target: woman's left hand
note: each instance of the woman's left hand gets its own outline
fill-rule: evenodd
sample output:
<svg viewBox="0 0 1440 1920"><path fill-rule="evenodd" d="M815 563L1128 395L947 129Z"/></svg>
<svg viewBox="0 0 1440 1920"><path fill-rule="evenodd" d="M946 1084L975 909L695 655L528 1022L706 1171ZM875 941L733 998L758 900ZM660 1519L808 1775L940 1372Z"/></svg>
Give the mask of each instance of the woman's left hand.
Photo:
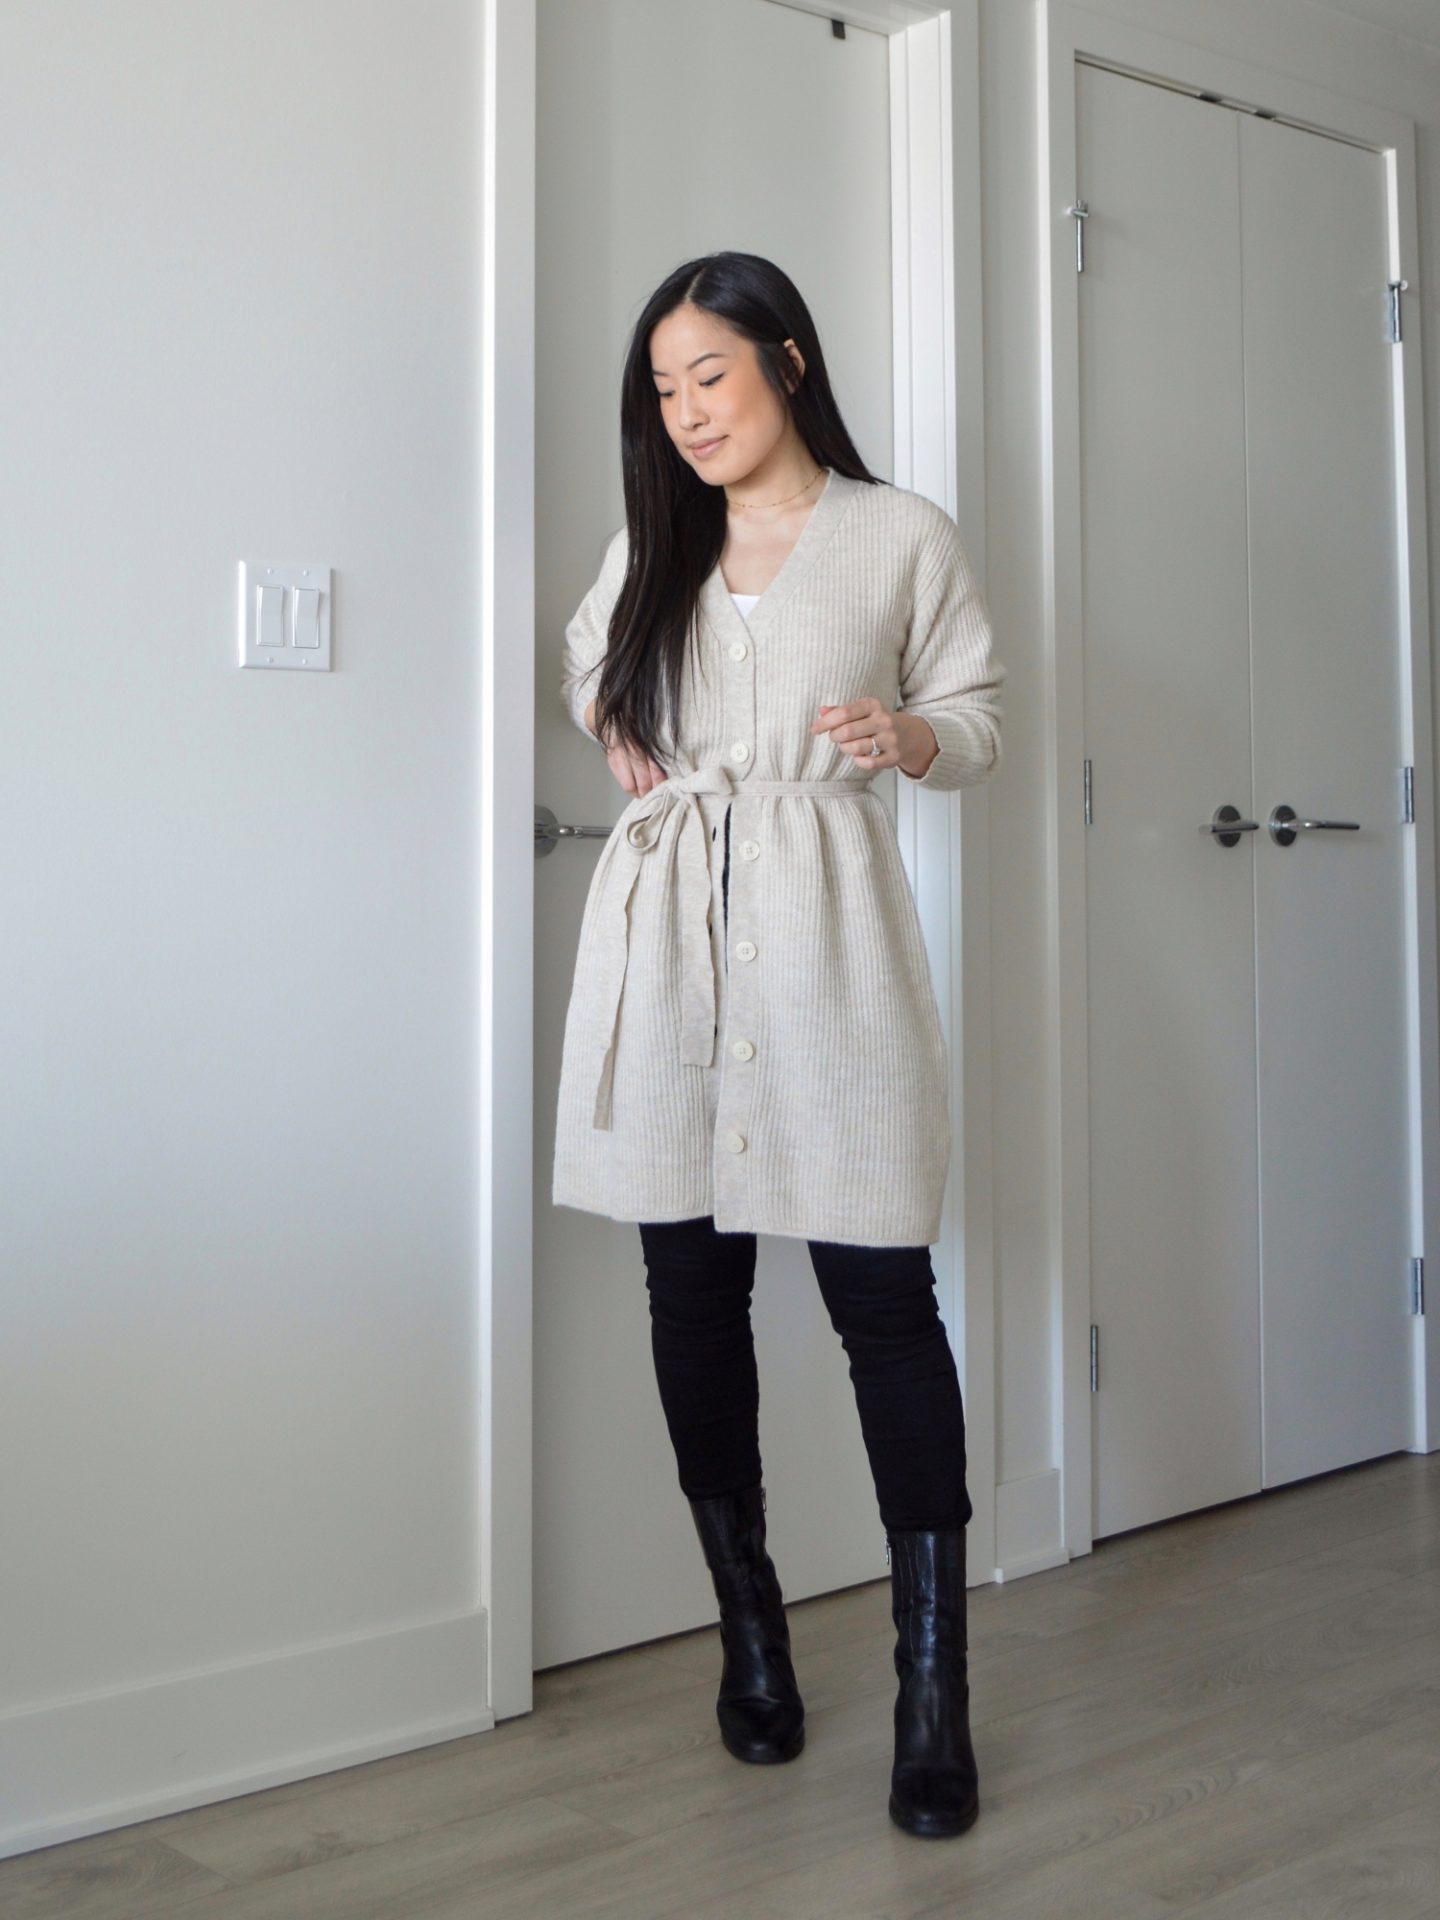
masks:
<svg viewBox="0 0 1440 1920"><path fill-rule="evenodd" d="M850 754L861 768L874 773L896 765L912 777L920 777L939 750L938 741L927 722L918 716L888 710L876 697L868 697L843 705L819 707L820 719L811 725L812 734L828 732L833 744ZM879 752L873 752L872 741L878 742Z"/></svg>

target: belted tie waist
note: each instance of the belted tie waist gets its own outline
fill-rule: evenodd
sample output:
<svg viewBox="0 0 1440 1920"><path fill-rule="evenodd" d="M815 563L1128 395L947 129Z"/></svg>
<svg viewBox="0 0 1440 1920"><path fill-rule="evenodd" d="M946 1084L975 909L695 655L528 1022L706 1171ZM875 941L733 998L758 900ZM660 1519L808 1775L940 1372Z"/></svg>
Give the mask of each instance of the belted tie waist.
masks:
<svg viewBox="0 0 1440 1920"><path fill-rule="evenodd" d="M714 1061L717 1007L715 970L709 925L712 885L700 795L724 795L732 797L801 795L819 799L841 798L874 791L871 779L737 780L727 764L717 762L668 779L630 802L607 845L630 861L630 871L617 890L611 919L599 934L607 949L609 977L604 988L599 1032L605 1046L597 1082L593 1128L610 1129L616 1042L629 956L631 896L644 858L665 840L676 862L681 943L681 1021L678 1058L682 1065L709 1067ZM677 828L666 839L665 823L677 808L682 813Z"/></svg>

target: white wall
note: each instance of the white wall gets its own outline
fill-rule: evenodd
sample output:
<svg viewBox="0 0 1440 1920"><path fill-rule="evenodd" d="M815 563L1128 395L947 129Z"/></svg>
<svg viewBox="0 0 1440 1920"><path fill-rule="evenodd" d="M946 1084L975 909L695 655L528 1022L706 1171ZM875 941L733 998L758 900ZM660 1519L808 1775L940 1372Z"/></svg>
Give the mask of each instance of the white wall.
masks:
<svg viewBox="0 0 1440 1920"><path fill-rule="evenodd" d="M471 1729L484 1675L476 1574L474 713L477 0L3 0L0 25L0 1263L0 1850L52 1813L242 1771L258 1744L285 1778L330 1742L356 1757L407 1745L418 1722ZM334 673L320 678L236 667L236 563L243 555L335 567ZM245 1713L214 1711L226 1667Z"/></svg>
<svg viewBox="0 0 1440 1920"><path fill-rule="evenodd" d="M14 1851L485 1725L476 1577L474 1164L474 317L478 0L7 0L0 9L0 645L0 1315L0 1850ZM1022 0L982 0L989 598L1010 676L1006 769L993 794L1000 1480L1058 1467L1053 1381L1053 1101L1036 1035L1046 914L1034 20ZM1410 113L1421 123L1419 201L1429 262L1440 262L1440 53L1302 0L1096 0L1109 12ZM315 681L236 669L234 564L243 555L334 565L336 673Z"/></svg>

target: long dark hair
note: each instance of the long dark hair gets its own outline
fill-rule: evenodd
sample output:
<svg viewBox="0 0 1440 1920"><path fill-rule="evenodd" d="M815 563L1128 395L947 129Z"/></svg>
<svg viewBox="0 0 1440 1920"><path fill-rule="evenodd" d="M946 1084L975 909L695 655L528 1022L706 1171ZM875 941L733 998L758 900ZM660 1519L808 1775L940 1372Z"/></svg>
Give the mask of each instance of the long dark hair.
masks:
<svg viewBox="0 0 1440 1920"><path fill-rule="evenodd" d="M776 264L756 254L726 250L692 259L673 270L647 300L630 336L621 379L621 449L628 542L628 567L610 621L608 650L595 695L595 729L668 767L679 710L687 645L693 640L699 591L720 560L727 529L725 489L702 482L681 455L663 424L650 367L650 336L661 320L685 302L705 310L754 343L759 364L816 463L854 479L885 484L864 466L834 399L816 327L796 286ZM793 339L805 362L800 379L783 342Z"/></svg>

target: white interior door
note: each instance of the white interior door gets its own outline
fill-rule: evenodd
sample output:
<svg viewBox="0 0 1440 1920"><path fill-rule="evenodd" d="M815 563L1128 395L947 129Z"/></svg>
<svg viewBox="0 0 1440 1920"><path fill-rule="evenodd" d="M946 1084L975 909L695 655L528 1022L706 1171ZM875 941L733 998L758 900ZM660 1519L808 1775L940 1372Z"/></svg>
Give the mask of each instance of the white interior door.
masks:
<svg viewBox="0 0 1440 1920"><path fill-rule="evenodd" d="M1405 1447L1410 1437L1409 1167L1405 987L1403 724L1393 414L1394 348L1388 335L1385 161L1375 152L1281 124L1234 115L1240 150L1253 707L1256 931L1264 1485L1273 1486ZM1276 844L1267 825L1277 805L1309 820L1357 825L1299 830L1290 845Z"/></svg>
<svg viewBox="0 0 1440 1920"><path fill-rule="evenodd" d="M648 290L682 260L723 246L761 253L784 267L811 305L847 423L871 470L892 478L889 48L885 36L851 27L841 40L823 17L758 0L545 0L537 15L537 798L566 823L611 825L626 802L600 752L579 737L559 704L562 627L595 577L605 536L623 521L618 445L619 368L627 331ZM600 842L568 841L540 860L536 878L534 1421L534 1663L539 1669L712 1620L715 1602L674 1464L654 1379L644 1270L637 1227L549 1205L548 1184L562 1028L584 900ZM753 1313L761 1386L760 1427L772 1539L789 1599L884 1574L883 1539L844 1354L824 1312L803 1242L761 1236ZM894 774L880 785L893 808Z"/></svg>
<svg viewBox="0 0 1440 1920"><path fill-rule="evenodd" d="M1097 1537L1405 1445L1408 1273L1400 669L1382 162L1363 150L1085 65L1076 78L1079 169L1089 207L1080 298L1086 745L1094 815L1086 833L1093 1316L1100 1350L1094 1428ZM1263 829L1273 807L1288 802L1303 819L1359 819L1360 831L1304 830L1284 848ZM1202 829L1224 805L1262 826L1227 843Z"/></svg>
<svg viewBox="0 0 1440 1920"><path fill-rule="evenodd" d="M1099 1340L1099 1392L1093 1396L1096 1536L1253 1492L1261 1485L1253 908L1249 840L1225 850L1197 830L1225 802L1251 817L1245 470L1236 140L1232 116L1200 102L1089 65L1077 70L1078 175L1090 208L1079 284L1085 755L1090 760L1092 820L1086 831L1092 1314Z"/></svg>

